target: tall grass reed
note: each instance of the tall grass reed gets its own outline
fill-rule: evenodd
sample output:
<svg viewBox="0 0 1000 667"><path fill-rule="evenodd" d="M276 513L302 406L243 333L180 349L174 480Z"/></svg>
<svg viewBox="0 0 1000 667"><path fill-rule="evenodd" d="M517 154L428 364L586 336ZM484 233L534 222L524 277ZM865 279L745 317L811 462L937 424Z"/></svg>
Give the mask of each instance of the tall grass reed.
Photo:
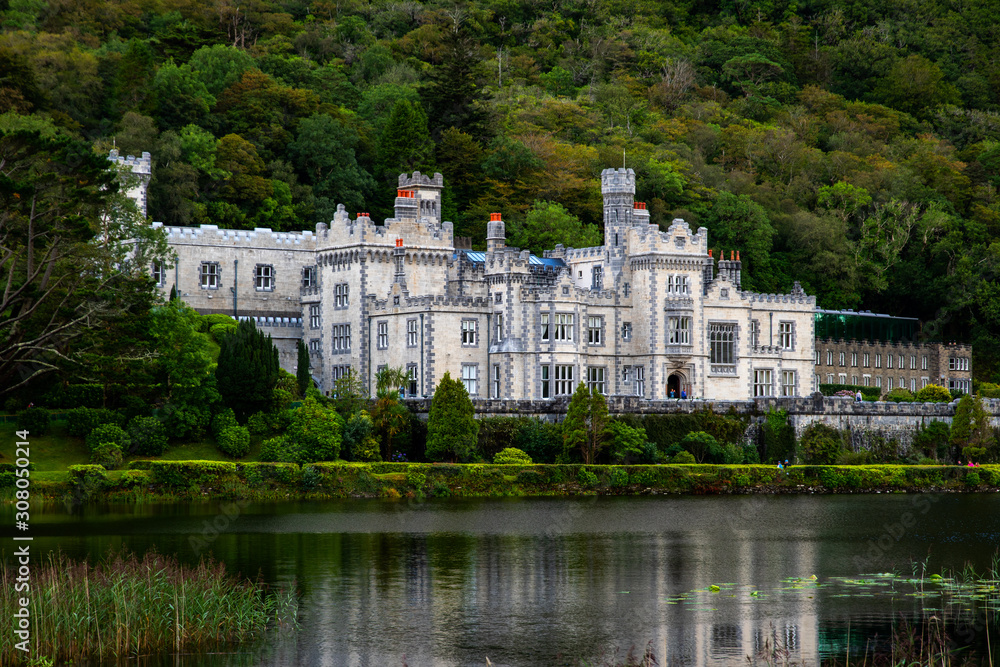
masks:
<svg viewBox="0 0 1000 667"><path fill-rule="evenodd" d="M277 624L295 623L294 592L268 592L263 585L227 574L224 564L203 560L195 567L184 566L175 559L149 551L141 559L131 553L110 551L98 564L74 560L62 553L50 553L44 561L32 564L30 593L31 635L28 656L35 660L47 657L56 663L119 660L145 655L215 651L263 638L266 631ZM23 594L15 592L16 564L0 563L0 614L11 619ZM16 664L28 657L13 645L19 640L10 632L0 633L0 664Z"/></svg>

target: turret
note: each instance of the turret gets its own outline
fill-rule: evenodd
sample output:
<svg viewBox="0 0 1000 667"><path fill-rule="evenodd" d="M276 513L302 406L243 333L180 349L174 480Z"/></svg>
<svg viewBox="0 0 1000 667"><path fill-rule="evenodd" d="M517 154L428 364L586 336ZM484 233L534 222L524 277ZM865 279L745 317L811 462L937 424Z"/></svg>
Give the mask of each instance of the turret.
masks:
<svg viewBox="0 0 1000 667"><path fill-rule="evenodd" d="M420 173L416 171L410 176L401 173L398 178L398 191L412 191L417 208L416 218L426 218L437 224L441 224L441 195L443 188L443 176L439 173L435 173L433 177L429 177Z"/></svg>
<svg viewBox="0 0 1000 667"><path fill-rule="evenodd" d="M491 213L487 228L487 248L489 252L499 251L505 249L505 225L501 218L501 213Z"/></svg>
<svg viewBox="0 0 1000 667"><path fill-rule="evenodd" d="M635 184L635 174L633 169L606 169L602 171L602 192L604 204L605 247L607 251L607 260L611 267L613 275L619 275L624 264L626 236L627 230L633 223ZM648 223L648 212L645 219Z"/></svg>

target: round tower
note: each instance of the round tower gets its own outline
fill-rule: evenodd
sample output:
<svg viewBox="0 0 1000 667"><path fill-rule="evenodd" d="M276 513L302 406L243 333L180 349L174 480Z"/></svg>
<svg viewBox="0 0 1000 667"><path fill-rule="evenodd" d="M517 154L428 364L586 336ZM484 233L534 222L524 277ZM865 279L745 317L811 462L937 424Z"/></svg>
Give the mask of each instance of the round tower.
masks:
<svg viewBox="0 0 1000 667"><path fill-rule="evenodd" d="M604 222L606 259L611 268L613 275L619 275L624 264L627 229L632 225L635 189L635 170L622 168L623 169L604 169L601 175L604 206Z"/></svg>

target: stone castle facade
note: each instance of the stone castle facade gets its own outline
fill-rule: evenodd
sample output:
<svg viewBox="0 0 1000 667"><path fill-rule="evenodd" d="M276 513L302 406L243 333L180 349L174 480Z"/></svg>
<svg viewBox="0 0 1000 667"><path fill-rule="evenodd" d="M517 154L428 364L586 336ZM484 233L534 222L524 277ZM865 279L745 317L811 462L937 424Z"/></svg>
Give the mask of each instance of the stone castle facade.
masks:
<svg viewBox="0 0 1000 667"><path fill-rule="evenodd" d="M463 382L473 398L549 400L571 394L581 380L603 394L658 399L685 397L739 401L758 396L805 396L814 391L814 299L796 285L790 294L757 294L741 289L741 263L736 253L712 255L706 228L693 229L679 218L664 232L651 223L644 204L634 201L635 175L631 169L607 169L602 174L605 235L604 246L576 249L559 246L540 257L506 246L503 216L490 216L485 253L456 248L452 223L441 220L442 175L404 174L399 178L394 217L377 226L364 212L353 218L340 206L333 220L301 233L226 230L204 224L198 228L169 227L165 230L177 257L174 269L153 268L154 277L166 293L174 286L183 300L201 312L251 317L276 340L284 368L294 372L296 342L303 339L309 345L313 377L324 392L350 369L372 388L379 367L403 367L409 375L408 396L430 396L446 371Z"/></svg>

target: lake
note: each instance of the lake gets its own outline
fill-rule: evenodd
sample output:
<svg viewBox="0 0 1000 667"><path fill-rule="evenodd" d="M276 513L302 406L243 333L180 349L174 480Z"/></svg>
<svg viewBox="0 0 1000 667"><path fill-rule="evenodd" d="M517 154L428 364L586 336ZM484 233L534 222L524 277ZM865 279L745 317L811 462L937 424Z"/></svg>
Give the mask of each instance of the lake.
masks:
<svg viewBox="0 0 1000 667"><path fill-rule="evenodd" d="M981 571L990 566L1000 542L1000 494L896 494L890 495L686 496L436 500L424 502L361 500L237 505L226 502L194 505L90 506L71 514L59 506L32 513L33 556L57 548L75 557L98 557L111 547L125 546L139 553L152 548L192 563L209 551L234 571L298 591L300 628L272 634L265 648L229 656L189 656L183 664L240 665L486 665L558 665L623 655L633 645L639 654L647 645L662 665L745 665L747 656L764 665L764 652L778 647L795 664L813 665L828 657L859 659L887 641L894 627L933 615L944 620L952 636L986 653L985 613L943 601L935 585L906 584L897 578L862 576L891 571L907 577L970 564ZM993 655L1000 655L997 624L989 624ZM2 525L10 536L14 509L4 507ZM168 657L142 664L176 664Z"/></svg>

